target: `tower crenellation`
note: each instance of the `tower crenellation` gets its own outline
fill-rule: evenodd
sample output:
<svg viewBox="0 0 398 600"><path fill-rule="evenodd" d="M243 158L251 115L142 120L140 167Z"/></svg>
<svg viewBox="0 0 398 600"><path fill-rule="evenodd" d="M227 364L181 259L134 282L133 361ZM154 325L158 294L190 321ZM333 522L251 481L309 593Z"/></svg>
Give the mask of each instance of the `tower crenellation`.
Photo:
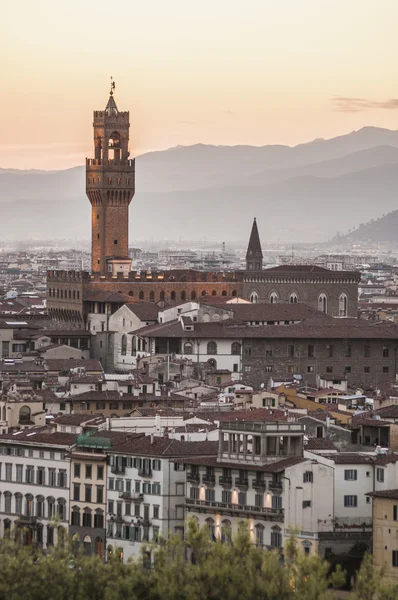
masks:
<svg viewBox="0 0 398 600"><path fill-rule="evenodd" d="M129 111L119 112L113 95L114 85L112 86L108 102L104 111L94 111L93 129L94 139L94 158L86 158L86 193L92 206L92 272L103 275L110 271L114 271L116 262L119 267L124 270L128 267L128 240L129 206L135 192L135 161L130 158L129 147Z"/></svg>

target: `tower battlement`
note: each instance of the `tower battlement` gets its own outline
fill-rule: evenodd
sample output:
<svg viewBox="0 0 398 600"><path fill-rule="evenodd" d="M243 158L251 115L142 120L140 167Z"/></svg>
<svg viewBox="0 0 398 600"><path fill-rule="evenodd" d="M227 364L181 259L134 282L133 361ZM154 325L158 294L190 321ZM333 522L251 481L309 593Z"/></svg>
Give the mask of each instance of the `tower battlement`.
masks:
<svg viewBox="0 0 398 600"><path fill-rule="evenodd" d="M104 111L94 111L94 158L86 158L86 193L92 206L92 272L102 275L108 274L108 259L115 256L128 258L128 245L129 205L135 193L135 161L129 158L129 111L119 112L113 95L114 85L112 84L109 100Z"/></svg>
<svg viewBox="0 0 398 600"><path fill-rule="evenodd" d="M94 111L93 116L94 114L94 121L97 121L101 119L104 120L106 119L107 123L108 123L114 120L118 122L123 121L127 122L129 125L129 111L125 111L119 112L116 114L109 115L106 111Z"/></svg>

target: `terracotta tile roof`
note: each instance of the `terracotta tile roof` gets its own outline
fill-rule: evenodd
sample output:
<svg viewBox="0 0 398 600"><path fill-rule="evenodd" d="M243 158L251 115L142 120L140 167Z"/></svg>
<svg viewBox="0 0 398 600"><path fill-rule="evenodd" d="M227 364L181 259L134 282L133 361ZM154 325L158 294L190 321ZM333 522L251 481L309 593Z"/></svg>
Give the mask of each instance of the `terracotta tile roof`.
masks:
<svg viewBox="0 0 398 600"><path fill-rule="evenodd" d="M299 323L288 325L261 325L257 326L237 325L231 325L230 320L211 323L195 323L193 331L185 332L180 322L176 320L165 323L146 326L134 332L144 337L167 338L176 338L187 337L191 338L232 339L277 339L281 338L296 339L398 339L398 325L392 322L377 324L369 323L361 319L324 319L314 318L305 320Z"/></svg>
<svg viewBox="0 0 398 600"><path fill-rule="evenodd" d="M287 421L288 418L283 411L264 408L257 408L259 409L247 410L236 410L214 411L198 411L194 414L199 418L210 422L237 421L271 422L278 421Z"/></svg>
<svg viewBox="0 0 398 600"><path fill-rule="evenodd" d="M129 305L128 309L142 321L153 321L157 322L158 318L159 307L155 303L151 302L145 302L139 301Z"/></svg>
<svg viewBox="0 0 398 600"><path fill-rule="evenodd" d="M10 433L0 435L0 442L11 442L17 444L30 444L53 445L70 447L75 444L77 436L74 434L58 432L54 432L48 428L45 427L22 430L14 434Z"/></svg>
<svg viewBox="0 0 398 600"><path fill-rule="evenodd" d="M122 454L131 454L157 456L161 456L180 457L184 458L188 456L216 456L218 452L218 441L200 441L194 442L182 441L165 437L153 436L146 436L138 440L129 440L115 447L112 451Z"/></svg>
<svg viewBox="0 0 398 600"><path fill-rule="evenodd" d="M349 452L345 453L339 453L327 455L325 453L323 456L328 459L329 459L337 464L370 464L374 462L374 458L370 455L366 455L353 452Z"/></svg>
<svg viewBox="0 0 398 600"><path fill-rule="evenodd" d="M384 465L396 463L398 460L398 454L392 453L393 454L388 454L382 455L377 458L376 457L375 464L378 465Z"/></svg>
<svg viewBox="0 0 398 600"><path fill-rule="evenodd" d="M337 450L336 446L334 444L331 439L327 438L310 438L304 447L307 450Z"/></svg>
<svg viewBox="0 0 398 600"><path fill-rule="evenodd" d="M92 371L102 373L103 369L101 364L98 360L92 359L45 359L45 365L48 371L54 371L58 372L73 369L79 367L83 367L88 371Z"/></svg>
<svg viewBox="0 0 398 600"><path fill-rule="evenodd" d="M391 490L383 490L379 491L371 492L365 495L370 496L376 498L382 498L398 500L398 489L393 489Z"/></svg>
<svg viewBox="0 0 398 600"><path fill-rule="evenodd" d="M54 424L77 426L84 424L92 424L91 422L98 424L106 421L105 417L100 414L90 414L75 414L63 415L55 418L51 421L51 425Z"/></svg>
<svg viewBox="0 0 398 600"><path fill-rule="evenodd" d="M83 329L42 329L37 335L37 337L68 337L72 338L81 337L86 337L88 338L93 336L90 331Z"/></svg>
<svg viewBox="0 0 398 600"><path fill-rule="evenodd" d="M211 466L222 468L224 467L238 470L243 469L250 471L261 471L267 473L277 473L282 472L287 468L310 460L305 458L296 456L289 457L277 461L273 461L265 465L260 465L249 463L240 463L224 461L218 461L216 456L211 458L202 457L200 458L189 458L179 461L188 464Z"/></svg>
<svg viewBox="0 0 398 600"><path fill-rule="evenodd" d="M375 411L375 414L380 416L382 418L398 418L398 405L389 405L391 406L386 406L379 409Z"/></svg>

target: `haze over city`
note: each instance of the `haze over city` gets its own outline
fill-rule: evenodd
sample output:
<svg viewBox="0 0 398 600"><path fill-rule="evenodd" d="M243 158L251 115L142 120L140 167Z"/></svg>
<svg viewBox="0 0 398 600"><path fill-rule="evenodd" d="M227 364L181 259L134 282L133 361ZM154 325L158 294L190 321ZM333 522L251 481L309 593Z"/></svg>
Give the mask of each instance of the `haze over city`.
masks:
<svg viewBox="0 0 398 600"><path fill-rule="evenodd" d="M331 138L370 125L397 129L398 82L391 64L398 51L396 31L398 6L395 0L385 0L382 4L373 0L312 0L300 1L249 0L245 5L235 0L205 1L194 3L178 0L142 2L122 0L112 6L105 0L92 0L63 2L50 0L3 0L0 45L4 94L2 98L0 158L1 168L38 169L60 169L82 164L91 147L90 123L93 108L102 107L106 100L110 75L116 80L118 102L131 110L131 153L135 156L148 151L199 143L230 145L298 144L318 137Z"/></svg>

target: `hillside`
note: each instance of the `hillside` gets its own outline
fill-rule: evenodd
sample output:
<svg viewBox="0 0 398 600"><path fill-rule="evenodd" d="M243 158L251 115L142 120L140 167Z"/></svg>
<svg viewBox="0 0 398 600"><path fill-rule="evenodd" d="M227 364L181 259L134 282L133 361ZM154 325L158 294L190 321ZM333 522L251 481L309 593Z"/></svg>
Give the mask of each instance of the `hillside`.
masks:
<svg viewBox="0 0 398 600"><path fill-rule="evenodd" d="M282 146L217 146L197 145L144 154L136 159L136 194L131 205L130 231L132 240L155 239L204 239L219 241L246 241L253 216L257 216L263 240L324 241L334 236L338 230L343 233L382 214L395 210L398 185L398 131L366 127L356 132L328 140L317 140L294 147ZM90 206L85 194L84 166L61 171L24 171L0 169L0 239L55 238L88 239L90 235Z"/></svg>
<svg viewBox="0 0 398 600"><path fill-rule="evenodd" d="M337 237L338 240L344 242L372 242L376 243L389 242L396 244L397 242L398 220L398 210L395 210L387 214L385 214L381 217L362 224L356 229L343 236Z"/></svg>

